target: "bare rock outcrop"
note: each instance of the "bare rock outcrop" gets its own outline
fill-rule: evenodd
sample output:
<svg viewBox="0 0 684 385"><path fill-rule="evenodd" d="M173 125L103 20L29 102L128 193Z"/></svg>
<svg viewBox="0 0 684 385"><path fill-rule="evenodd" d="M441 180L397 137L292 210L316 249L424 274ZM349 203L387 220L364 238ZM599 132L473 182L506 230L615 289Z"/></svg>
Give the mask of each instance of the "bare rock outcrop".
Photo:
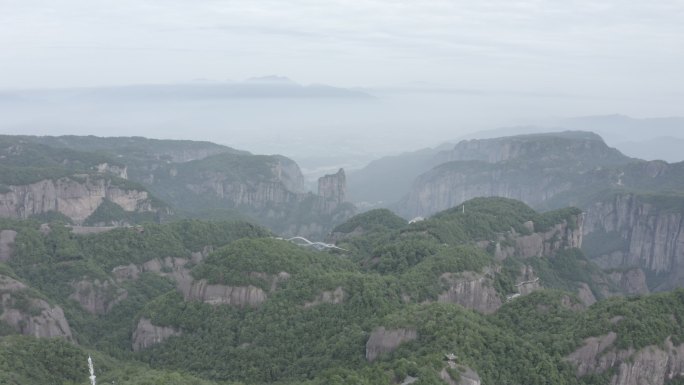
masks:
<svg viewBox="0 0 684 385"><path fill-rule="evenodd" d="M51 305L43 299L31 297L24 284L10 277L0 275L0 319L16 329L18 333L38 337L62 337L70 340L72 336L70 328L63 311L60 307Z"/></svg>
<svg viewBox="0 0 684 385"><path fill-rule="evenodd" d="M242 308L247 307L257 307L267 299L268 293L277 290L279 284L290 278L290 274L286 272L281 272L277 274L268 274L261 272L251 272L250 276L263 280L268 286L267 290L252 285L244 286L234 286L219 284L211 284L205 279L197 280L193 278L187 265L191 261L196 263L202 260L206 254L210 252L212 248L206 248L201 252L192 253L190 259L175 257L171 257L152 259L139 266L133 264L115 267L112 272L118 282L125 280L137 279L141 273L152 272L169 278L175 282L177 290L182 294L187 301L199 301L214 305L229 305Z"/></svg>
<svg viewBox="0 0 684 385"><path fill-rule="evenodd" d="M663 204L634 194L617 194L611 198L595 204L587 209L586 223L584 229L585 237L597 237L610 238L613 247L597 251L586 250L587 254L601 267L607 269L625 269L640 268L645 271L667 276L659 287L651 287L650 290L666 290L680 286L684 275L684 212L669 209L667 199Z"/></svg>
<svg viewBox="0 0 684 385"><path fill-rule="evenodd" d="M82 280L71 284L75 291L68 297L79 303L83 309L92 314L98 314L100 315L108 313L114 305L124 300L128 297L128 292L124 289L116 285L113 281L109 280L101 281L96 279L92 281L88 280Z"/></svg>
<svg viewBox="0 0 684 385"><path fill-rule="evenodd" d="M512 256L524 258L537 257L551 257L561 250L573 248L581 248L583 239L583 229L584 217L582 214L573 216L569 219L556 224L549 229L543 232L534 232L528 235L517 234L513 229L510 233L502 236L495 246L495 259L502 260ZM532 230L534 229L534 223L530 221L525 225Z"/></svg>
<svg viewBox="0 0 684 385"><path fill-rule="evenodd" d="M379 355L393 351L402 343L414 340L418 338L417 330L404 328L388 330L383 327L378 327L371 333L366 345L366 359L370 362L374 361Z"/></svg>
<svg viewBox="0 0 684 385"><path fill-rule="evenodd" d="M604 336L588 338L583 346L568 356L566 360L574 364L577 368L577 376L579 377L590 374L599 374L611 369L615 370L610 380L610 385L663 385L674 378L684 376L684 344L674 346L669 336L661 346L647 346L637 351L633 349L620 350L614 349L612 345L618 335L612 332Z"/></svg>
<svg viewBox="0 0 684 385"><path fill-rule="evenodd" d="M110 164L106 162L97 165L96 168L99 173L109 173L115 175L120 178L124 179L128 179L128 174L126 165L121 165Z"/></svg>
<svg viewBox="0 0 684 385"><path fill-rule="evenodd" d="M208 284L206 280L194 281L188 293L184 293L186 300L195 300L214 305L230 305L238 307L255 307L264 302L267 298L266 292L262 289L251 285L247 286L232 286L212 284Z"/></svg>
<svg viewBox="0 0 684 385"><path fill-rule="evenodd" d="M33 215L37 215L52 211L61 213L78 223L82 222L92 214L99 206L106 199L120 206L126 211L154 211L150 197L146 191L137 190L121 187L105 177L96 178L85 175L76 177L65 177L54 180L48 179L25 185L12 185L7 187L8 192L0 193L0 217L25 219Z"/></svg>
<svg viewBox="0 0 684 385"><path fill-rule="evenodd" d="M136 328L133 333L132 338L132 350L136 352L150 347L157 344L161 343L170 337L174 336L178 336L182 334L181 331L171 327L155 326L148 318L141 318L138 323Z"/></svg>
<svg viewBox="0 0 684 385"><path fill-rule="evenodd" d="M17 233L16 231L8 229L0 231L0 262L6 262L11 258L12 254L12 249Z"/></svg>
<svg viewBox="0 0 684 385"><path fill-rule="evenodd" d="M446 383L450 385L481 385L481 380L479 376L475 371L468 367L461 365L449 365L454 369L459 370L459 380L454 380L450 375L446 368L442 369L439 374L440 378Z"/></svg>
<svg viewBox="0 0 684 385"><path fill-rule="evenodd" d="M518 281L515 286L518 294L522 295L526 295L531 293L542 288L540 280L535 271L533 267L528 265L525 265L520 268L520 274L518 277Z"/></svg>
<svg viewBox="0 0 684 385"><path fill-rule="evenodd" d="M588 307L597 302L597 300L587 283L581 282L578 287L577 291L577 295L584 305Z"/></svg>
<svg viewBox="0 0 684 385"><path fill-rule="evenodd" d="M461 273L445 273L440 276L440 280L448 286L448 290L438 295L438 302L451 303L459 304L464 307L478 311L485 314L489 314L495 312L502 304L501 299L494 287L491 279L487 275L471 272L465 272Z"/></svg>
<svg viewBox="0 0 684 385"><path fill-rule="evenodd" d="M608 278L617 286L618 286L621 292L626 295L637 295L648 294L650 291L647 285L645 273L639 268L622 271L615 271L608 274Z"/></svg>
<svg viewBox="0 0 684 385"><path fill-rule="evenodd" d="M325 303L334 304L338 304L343 302L345 297L345 292L342 287L338 287L332 291L325 291L319 294L313 301L307 302L304 304L304 308L309 308L321 304Z"/></svg>

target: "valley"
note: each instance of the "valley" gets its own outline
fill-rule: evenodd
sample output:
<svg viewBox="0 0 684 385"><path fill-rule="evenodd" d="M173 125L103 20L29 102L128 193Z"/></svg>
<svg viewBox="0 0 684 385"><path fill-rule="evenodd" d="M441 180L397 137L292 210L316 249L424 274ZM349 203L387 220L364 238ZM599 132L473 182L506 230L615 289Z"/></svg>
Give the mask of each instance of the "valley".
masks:
<svg viewBox="0 0 684 385"><path fill-rule="evenodd" d="M463 141L454 146L380 161L389 178L400 175L412 181L385 185L384 180L342 170L319 178L317 192L308 192L298 164L282 155L259 155L208 142L131 138L1 136L0 148L0 384L81 384L87 378L86 356L92 355L100 383L137 384L505 384L675 384L681 380L684 330L684 250L681 164L633 159L606 145L598 134L571 131ZM363 209L357 175L386 208ZM297 235L335 245L322 251L283 239Z"/></svg>

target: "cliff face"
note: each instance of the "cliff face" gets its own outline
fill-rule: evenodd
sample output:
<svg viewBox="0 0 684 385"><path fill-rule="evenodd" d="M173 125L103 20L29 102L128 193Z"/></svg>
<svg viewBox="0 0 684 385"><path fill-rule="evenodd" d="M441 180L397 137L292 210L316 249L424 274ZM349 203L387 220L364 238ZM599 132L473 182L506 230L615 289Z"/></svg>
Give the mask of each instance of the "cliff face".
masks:
<svg viewBox="0 0 684 385"><path fill-rule="evenodd" d="M684 277L684 210L668 207L662 202L631 194L618 194L611 198L597 203L587 209L586 222L584 230L585 237L593 241L584 248L587 255L603 268L612 269L621 269L640 268L652 275L657 275L658 279L650 283L651 289L662 290L682 285L679 278Z"/></svg>
<svg viewBox="0 0 684 385"><path fill-rule="evenodd" d="M102 282L96 279L95 281L84 280L72 283L74 292L68 297L78 302L86 311L92 314L97 314L101 315L109 312L113 306L127 298L128 292L124 289L117 286L114 282L107 280Z"/></svg>
<svg viewBox="0 0 684 385"><path fill-rule="evenodd" d="M70 328L63 311L59 306L52 306L43 299L32 297L23 283L6 276L0 274L0 320L14 328L21 334L37 337L59 337L71 339L72 335Z"/></svg>
<svg viewBox="0 0 684 385"><path fill-rule="evenodd" d="M441 282L448 286L448 290L438 296L438 302L451 303L455 303L467 308L472 309L485 314L490 314L496 311L502 304L500 297L494 288L492 279L486 275L469 272L465 272L460 274L444 273L440 278Z"/></svg>
<svg viewBox="0 0 684 385"><path fill-rule="evenodd" d="M616 372L610 378L610 385L640 385L645 384L662 385L676 377L680 377L684 371L684 344L675 346L669 337L664 342L662 346L648 346L637 351L633 349L617 350L612 347L617 335L612 332L604 336L588 338L583 346L570 355L565 359L577 366L577 376L581 377L590 374L600 374L612 369Z"/></svg>
<svg viewBox="0 0 684 385"><path fill-rule="evenodd" d="M578 197L583 196L585 190L593 190L596 186L609 187L613 185L619 186L621 181L616 179L612 172L602 169L608 166L626 165L631 160L605 144L598 136L588 133L569 132L556 134L532 135L481 140L462 141L451 151L440 154L442 163L416 178L408 195L402 202L402 213L407 217L426 216L456 206L465 201L477 197L496 196L520 200L535 208L554 208L576 205Z"/></svg>
<svg viewBox="0 0 684 385"><path fill-rule="evenodd" d="M495 243L495 258L498 260L503 260L509 257L514 256L523 258L538 257L551 257L561 250L573 248L582 248L584 217L583 215L574 215L568 220L564 220L560 223L554 225L548 230L541 232L534 232L528 235L518 234L514 231L501 236L499 240ZM534 223L531 220L524 225L530 230L534 230Z"/></svg>
<svg viewBox="0 0 684 385"><path fill-rule="evenodd" d="M6 262L11 258L12 254L12 250L16 236L17 236L17 232L13 230L6 229L1 231L0 232L0 262Z"/></svg>
<svg viewBox="0 0 684 385"><path fill-rule="evenodd" d="M181 331L175 329L170 327L163 327L152 324L151 320L145 318L141 318L138 323L136 328L133 333L132 338L132 350L136 352L150 347L163 342L170 337L181 335Z"/></svg>
<svg viewBox="0 0 684 385"><path fill-rule="evenodd" d="M402 203L403 209L401 210L405 217L428 216L436 212L456 206L467 200L478 197L501 197L514 199L522 201L533 207L545 207L549 201L558 195L571 190L574 186L564 172L557 174L548 170L510 169L510 167L468 162L453 162L443 164L419 176L414 182L411 190Z"/></svg>
<svg viewBox="0 0 684 385"><path fill-rule="evenodd" d="M146 191L128 189L120 187L107 178L95 178L84 176L85 177L61 178L54 180L48 179L26 185L8 186L6 192L0 194L0 217L25 219L33 215L39 215L52 210L63 214L79 224L92 214L105 199L117 204L126 211L136 211L141 212L154 211L150 197Z"/></svg>
<svg viewBox="0 0 684 385"><path fill-rule="evenodd" d="M102 173L109 173L117 176L123 179L128 179L128 170L126 166L113 165L105 162L97 165L96 168L97 172Z"/></svg>
<svg viewBox="0 0 684 385"><path fill-rule="evenodd" d="M343 169L339 169L337 173L323 176L318 181L318 194L321 198L338 203L344 202L346 197L346 177Z"/></svg>
<svg viewBox="0 0 684 385"><path fill-rule="evenodd" d="M213 305L227 305L241 308L252 307L257 307L268 298L268 293L277 290L279 284L289 279L290 275L286 271L271 275L259 272L254 272L250 275L270 282L270 289L266 291L256 286L234 286L208 283L205 279L195 280L186 266L189 262L198 263L206 256L207 252L201 253L195 253L189 258L175 258L167 257L163 259L154 259L146 262L140 266L130 265L115 267L112 272L118 281L133 280L137 279L142 272L152 272L168 278L174 281L177 289L184 297L185 301L199 301ZM95 302L101 306L105 306L108 302L101 300ZM85 296L85 304L91 297ZM106 298L113 298L110 293ZM121 296L125 294L117 292Z"/></svg>
<svg viewBox="0 0 684 385"><path fill-rule="evenodd" d="M379 327L372 332L366 344L366 359L371 362L375 360L381 354L390 352L396 349L401 343L414 340L418 338L417 331L414 329L400 329L388 330L383 327Z"/></svg>

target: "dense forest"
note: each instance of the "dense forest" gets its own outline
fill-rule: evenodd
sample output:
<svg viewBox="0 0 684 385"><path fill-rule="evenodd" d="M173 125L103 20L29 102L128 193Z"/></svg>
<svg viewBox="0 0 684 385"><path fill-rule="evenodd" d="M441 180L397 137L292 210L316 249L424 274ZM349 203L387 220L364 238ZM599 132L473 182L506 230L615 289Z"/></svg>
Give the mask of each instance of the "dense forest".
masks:
<svg viewBox="0 0 684 385"><path fill-rule="evenodd" d="M86 357L92 354L100 383L135 384L396 384L413 379L416 384L439 384L475 378L483 384L606 384L621 370L618 366L579 373L572 355L589 338L615 333L615 339L605 352L632 352L619 361L639 360L638 351L680 344L684 335L684 293L680 291L637 297L620 295L620 288L578 250L571 241L582 212L571 208L539 214L519 201L500 198L479 198L412 224L384 209L365 212L338 226L330 236L340 249L315 251L279 239L267 230L247 222L209 222L186 220L163 224L150 223L91 234L76 234L57 218L45 225L36 220L3 220L0 229L15 233L9 258L0 264L3 314L0 318L0 381L10 384L87 383ZM31 325L47 320L46 309L61 308L71 332L46 339L38 325L27 335ZM542 239L538 255L521 248L531 239ZM17 324L3 315L12 312L25 316ZM588 302L583 287L595 298Z"/></svg>

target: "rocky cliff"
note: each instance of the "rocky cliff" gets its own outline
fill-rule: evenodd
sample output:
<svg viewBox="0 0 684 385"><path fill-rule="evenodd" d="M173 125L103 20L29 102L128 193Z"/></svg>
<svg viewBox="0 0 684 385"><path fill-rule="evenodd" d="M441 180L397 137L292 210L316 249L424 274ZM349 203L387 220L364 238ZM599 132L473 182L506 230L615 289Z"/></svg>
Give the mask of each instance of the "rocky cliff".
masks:
<svg viewBox="0 0 684 385"><path fill-rule="evenodd" d="M0 321L4 322L21 334L37 337L59 337L71 339L72 333L63 311L59 306L53 306L46 301L33 295L24 284L8 276L0 275Z"/></svg>
<svg viewBox="0 0 684 385"><path fill-rule="evenodd" d="M418 338L417 330L413 329L406 329L404 328L388 330L383 327L378 327L370 335L366 345L366 359L371 362L375 360L379 355L393 351L402 343L414 340Z"/></svg>
<svg viewBox="0 0 684 385"><path fill-rule="evenodd" d="M340 205L346 201L346 177L343 169L339 169L338 173L326 175L318 179L318 187L317 204L318 210L327 215L332 214Z"/></svg>
<svg viewBox="0 0 684 385"><path fill-rule="evenodd" d="M118 286L111 280L101 281L96 279L92 281L88 280L82 280L71 284L75 291L69 297L77 302L87 311L92 314L98 314L100 315L108 313L114 305L124 300L128 297L128 292L124 289Z"/></svg>
<svg viewBox="0 0 684 385"><path fill-rule="evenodd" d="M579 377L591 374L600 374L612 370L614 374L609 377L611 385L663 385L674 379L684 375L684 344L674 345L669 337L664 342L661 346L648 346L636 351L632 349L619 350L612 347L617 335L612 332L603 336L585 339L583 346L565 358L577 367L577 376Z"/></svg>
<svg viewBox="0 0 684 385"><path fill-rule="evenodd" d="M570 216L569 219L564 219L559 223L555 224L548 229L543 231L534 232L535 226L534 221L529 221L525 223L525 227L532 233L528 234L517 234L513 228L510 232L501 235L495 243L494 255L497 260L503 260L512 256L523 258L538 257L551 257L561 250L576 248L581 248L583 237L584 215L580 214Z"/></svg>
<svg viewBox="0 0 684 385"><path fill-rule="evenodd" d="M141 318L138 323L132 335L132 350L137 352L163 342L170 337L181 335L181 331L175 329L171 327L163 327L152 324L151 320L145 318Z"/></svg>
<svg viewBox="0 0 684 385"><path fill-rule="evenodd" d="M399 206L403 215L408 218L428 215L457 205L471 198L485 196L496 196L520 200L537 209L556 208L579 204L588 191L594 191L598 188L608 188L630 182L629 178L620 180L618 168L632 163L639 163L610 148L595 134L579 132L527 135L492 139L464 141L457 144L453 150L442 153L442 163L416 178L409 193ZM638 171L631 170L630 175Z"/></svg>
<svg viewBox="0 0 684 385"><path fill-rule="evenodd" d="M189 262L198 263L207 255L208 250L202 253L195 253L189 258L176 258L168 257L161 259L152 259L139 266L134 265L118 266L113 269L112 273L118 282L137 279L142 272L152 272L173 280L177 289L183 296L186 301L199 301L213 305L227 305L242 308L258 306L268 298L268 293L277 290L279 285L290 278L290 274L283 272L272 275L254 271L250 275L270 283L270 288L267 292L262 288L251 285L243 286L236 286L216 284L210 284L206 279L195 280L186 266ZM113 289L109 288L108 295L104 298L95 298L94 305L90 307L91 296L97 296L98 292L94 294L88 291L83 295L82 305L87 308L92 307L96 309L110 307L125 294L119 290L114 291L118 296L112 294Z"/></svg>
<svg viewBox="0 0 684 385"><path fill-rule="evenodd" d="M17 233L16 231L8 229L0 230L0 262L6 262L11 258L12 254L12 250Z"/></svg>
<svg viewBox="0 0 684 385"><path fill-rule="evenodd" d="M451 303L458 304L469 309L472 309L485 314L490 314L496 311L502 304L501 298L495 289L491 277L487 274L482 274L471 272L464 272L459 274L447 273L442 274L440 281L449 288L438 296L438 302Z"/></svg>
<svg viewBox="0 0 684 385"><path fill-rule="evenodd" d="M86 175L81 176L65 177L57 179L45 179L37 182L24 185L11 185L7 187L5 192L0 193L0 217L25 219L33 215L38 215L53 211L61 213L78 223L82 222L92 214L102 204L105 199L121 207L126 212L151 212L157 210L147 191L134 189L125 187L106 177L94 177Z"/></svg>
<svg viewBox="0 0 684 385"><path fill-rule="evenodd" d="M584 248L586 254L602 267L608 269L626 269L641 268L650 279L648 283L651 290L663 290L681 286L681 278L684 278L684 198L661 196L643 196L627 193L613 195L590 206L587 210L584 234L588 241Z"/></svg>

